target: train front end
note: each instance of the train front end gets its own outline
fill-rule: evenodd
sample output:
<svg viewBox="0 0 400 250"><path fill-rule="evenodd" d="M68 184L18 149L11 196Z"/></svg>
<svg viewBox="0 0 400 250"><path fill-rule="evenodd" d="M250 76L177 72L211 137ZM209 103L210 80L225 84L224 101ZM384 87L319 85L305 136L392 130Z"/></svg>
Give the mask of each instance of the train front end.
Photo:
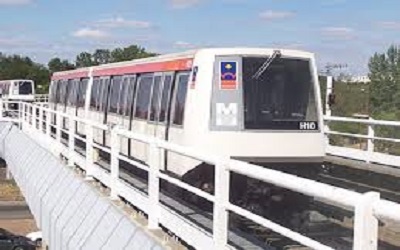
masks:
<svg viewBox="0 0 400 250"><path fill-rule="evenodd" d="M212 82L211 87L210 106L194 107L194 109L205 109L200 114L208 114L208 124L204 124L207 135L198 134L197 142L202 144L202 149L212 149L212 152L248 162L264 165L291 165L296 168L296 164L322 163L325 153L325 143L322 108L318 78L315 61L313 54L306 52L291 50L273 50L241 49L233 51L225 51L215 54L212 73L208 76ZM198 83L206 80L207 74L199 75Z"/></svg>
<svg viewBox="0 0 400 250"><path fill-rule="evenodd" d="M199 52L194 61L194 71L198 74L191 78L188 107L186 113L187 144L210 154L252 163L268 168L312 179L323 170L322 166L325 154L325 140L321 98L314 54L302 51L240 48L238 49L224 49ZM250 210L257 208L255 212L264 216L278 218L278 222L288 226L294 214L303 216L308 209L309 201L307 197L243 175L231 173L231 199L233 203L242 205ZM185 181L200 188L214 186L215 166L205 163L193 163L188 169L177 169L182 174ZM249 166L248 172L255 171Z"/></svg>

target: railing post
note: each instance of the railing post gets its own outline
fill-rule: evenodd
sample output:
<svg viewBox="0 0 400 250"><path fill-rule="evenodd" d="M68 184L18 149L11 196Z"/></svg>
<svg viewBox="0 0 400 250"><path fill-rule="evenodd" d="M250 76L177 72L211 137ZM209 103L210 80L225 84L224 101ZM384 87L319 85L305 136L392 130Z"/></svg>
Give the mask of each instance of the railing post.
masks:
<svg viewBox="0 0 400 250"><path fill-rule="evenodd" d="M59 144L60 142L60 147L61 145L61 134L62 130L61 132L62 126L62 117L59 110L58 112L57 110L56 117L56 139Z"/></svg>
<svg viewBox="0 0 400 250"><path fill-rule="evenodd" d="M215 201L214 205L213 226L213 233L215 248L218 249L223 249L226 247L228 240L228 215L227 206L229 202L230 189L230 174L225 161L221 161L216 164L215 169Z"/></svg>
<svg viewBox="0 0 400 250"><path fill-rule="evenodd" d="M333 78L332 76L328 76L327 79L326 97L325 104L325 112L326 116L330 117L332 112L329 103L329 98L330 96L333 92Z"/></svg>
<svg viewBox="0 0 400 250"><path fill-rule="evenodd" d="M37 129L37 108L35 104L32 104L32 126L36 131Z"/></svg>
<svg viewBox="0 0 400 250"><path fill-rule="evenodd" d="M377 250L378 246L378 220L375 216L373 211L374 203L380 200L380 194L375 192L370 192L363 195L357 203L355 207L354 232L354 241L353 250Z"/></svg>
<svg viewBox="0 0 400 250"><path fill-rule="evenodd" d="M50 109L49 107L46 111L46 134L48 137L49 139L51 136L51 122L52 112L51 114Z"/></svg>
<svg viewBox="0 0 400 250"><path fill-rule="evenodd" d="M111 147L111 193L110 198L114 200L118 199L118 190L119 170L119 161L118 154L119 156L120 146L118 132L118 126L115 126L111 128L111 143L110 141Z"/></svg>
<svg viewBox="0 0 400 250"><path fill-rule="evenodd" d="M368 125L368 133L367 150L367 158L366 162L369 163L370 163L373 156L374 150L374 139L373 139L375 136L375 129L374 125ZM368 119L371 121L374 119L370 118Z"/></svg>
<svg viewBox="0 0 400 250"><path fill-rule="evenodd" d="M39 130L42 134L43 132L43 106L39 105L38 104L39 112Z"/></svg>
<svg viewBox="0 0 400 250"><path fill-rule="evenodd" d="M327 120L325 123L324 129L325 137L325 141L326 145L324 146L328 147L330 145L330 141L329 134L330 130Z"/></svg>
<svg viewBox="0 0 400 250"><path fill-rule="evenodd" d="M3 104L3 100L4 99L0 98L0 118L1 118L5 117L3 115L4 110L3 107L4 102Z"/></svg>
<svg viewBox="0 0 400 250"><path fill-rule="evenodd" d="M160 185L159 175L160 167L161 158L160 160L161 153L160 155L160 149L158 146L156 141L152 141L149 145L149 174L148 180L150 207L149 213L148 228L151 229L159 229L160 207L159 201L160 191L159 192Z"/></svg>
<svg viewBox="0 0 400 250"><path fill-rule="evenodd" d="M74 162L74 155L75 151L74 147L75 141L75 120L74 122L73 116L68 116L69 127L68 140L68 166L70 167L74 167L75 163Z"/></svg>
<svg viewBox="0 0 400 250"><path fill-rule="evenodd" d="M89 124L85 124L86 140L86 179L91 179L92 175L93 177L94 158L93 140L94 134L94 130L93 126Z"/></svg>
<svg viewBox="0 0 400 250"><path fill-rule="evenodd" d="M23 130L22 129L22 121L23 123L22 114L22 110L21 112L22 108L22 102L18 102L18 113L19 129Z"/></svg>

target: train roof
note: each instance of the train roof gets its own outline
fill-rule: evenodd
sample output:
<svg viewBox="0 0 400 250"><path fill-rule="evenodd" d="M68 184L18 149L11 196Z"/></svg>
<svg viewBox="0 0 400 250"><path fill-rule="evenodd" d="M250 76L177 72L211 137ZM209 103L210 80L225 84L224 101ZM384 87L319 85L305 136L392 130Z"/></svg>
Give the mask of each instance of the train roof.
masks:
<svg viewBox="0 0 400 250"><path fill-rule="evenodd" d="M280 50L284 54L304 58L310 58L314 56L314 54L306 51L275 48L234 47L229 48L208 48L192 50L182 52L178 53L173 53L138 59L127 61L112 63L105 64L97 66L87 67L77 69L73 70L63 71L53 73L53 77L60 78L67 75L72 75L80 77L84 77L88 75L90 70L98 71L141 64L159 62L164 62L177 60L182 59L193 59L197 53L207 53L211 55L215 55L250 54L256 54L261 53L270 55L275 50Z"/></svg>
<svg viewBox="0 0 400 250"><path fill-rule="evenodd" d="M33 80L29 79L11 79L9 80L0 80L0 83L8 82L15 81L29 81L33 82Z"/></svg>

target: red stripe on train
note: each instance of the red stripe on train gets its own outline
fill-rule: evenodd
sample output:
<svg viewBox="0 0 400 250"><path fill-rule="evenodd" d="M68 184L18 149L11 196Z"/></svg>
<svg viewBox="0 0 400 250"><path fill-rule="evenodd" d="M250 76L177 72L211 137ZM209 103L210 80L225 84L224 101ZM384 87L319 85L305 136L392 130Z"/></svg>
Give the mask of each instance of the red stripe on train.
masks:
<svg viewBox="0 0 400 250"><path fill-rule="evenodd" d="M54 80L60 80L64 79L65 80L70 79L83 78L87 78L89 74L89 72L87 71L82 71L80 72L66 72L62 74L53 75L51 79Z"/></svg>
<svg viewBox="0 0 400 250"><path fill-rule="evenodd" d="M124 66L116 68L102 69L97 69L99 70L94 69L93 76L100 76L121 75L126 74L143 73L158 72L173 71L190 70L192 66L193 59L181 59L177 60L164 62L157 62L151 63L139 64L128 66Z"/></svg>

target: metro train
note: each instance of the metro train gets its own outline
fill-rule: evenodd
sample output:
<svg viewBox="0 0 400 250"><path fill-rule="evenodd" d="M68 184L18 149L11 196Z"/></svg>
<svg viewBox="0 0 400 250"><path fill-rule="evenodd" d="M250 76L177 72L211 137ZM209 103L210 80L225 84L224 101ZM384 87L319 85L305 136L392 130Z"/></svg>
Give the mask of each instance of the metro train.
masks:
<svg viewBox="0 0 400 250"><path fill-rule="evenodd" d="M321 163L325 154L322 107L315 59L313 53L295 50L258 48L207 48L180 53L164 55L154 57L53 73L50 89L50 107L54 109L104 124L116 124L125 129L159 138L203 152L267 166L291 166L297 168L305 164ZM213 181L213 172L207 164L176 154L168 152L162 167L164 171L188 181L192 180L200 188ZM120 153L147 164L147 146L127 139L121 139ZM95 142L105 147L110 147L110 136L109 132L95 131ZM76 133L85 136L85 127L78 123ZM64 123L65 129L68 129L68 123Z"/></svg>
<svg viewBox="0 0 400 250"><path fill-rule="evenodd" d="M4 80L0 81L0 84L1 98L8 101L15 102L22 101L29 102L33 102L35 99L35 86L34 81L30 80L22 79L16 79L14 80ZM17 103L13 103L6 106L6 109L17 109Z"/></svg>

